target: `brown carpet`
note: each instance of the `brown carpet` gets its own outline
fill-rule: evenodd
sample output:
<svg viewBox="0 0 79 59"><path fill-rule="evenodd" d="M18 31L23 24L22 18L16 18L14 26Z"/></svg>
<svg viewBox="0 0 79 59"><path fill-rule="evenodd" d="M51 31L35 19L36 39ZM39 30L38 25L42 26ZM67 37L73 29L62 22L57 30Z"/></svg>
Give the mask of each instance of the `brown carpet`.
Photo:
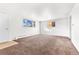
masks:
<svg viewBox="0 0 79 59"><path fill-rule="evenodd" d="M0 50L0 54L3 55L78 55L79 53L78 52L73 45L70 39L66 37L59 36L45 35L34 35L36 36L27 37L16 40L14 41L18 42L18 44L4 49Z"/></svg>

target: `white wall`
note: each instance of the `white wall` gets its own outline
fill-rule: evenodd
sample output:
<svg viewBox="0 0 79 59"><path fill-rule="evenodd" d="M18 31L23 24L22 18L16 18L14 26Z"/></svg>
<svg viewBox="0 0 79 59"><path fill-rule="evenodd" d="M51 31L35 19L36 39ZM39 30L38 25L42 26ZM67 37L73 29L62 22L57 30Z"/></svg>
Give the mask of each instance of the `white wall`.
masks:
<svg viewBox="0 0 79 59"><path fill-rule="evenodd" d="M72 20L72 25L71 23L72 30L71 34L72 38L72 41L75 46L79 52L79 4L76 4L72 10L71 14L69 14L73 17L71 18Z"/></svg>
<svg viewBox="0 0 79 59"><path fill-rule="evenodd" d="M57 19L53 20L55 21L55 28L48 29L47 25L47 21L41 23L41 34L47 34L52 35L65 36L70 37L70 18L68 17L64 17L66 18Z"/></svg>
<svg viewBox="0 0 79 59"><path fill-rule="evenodd" d="M33 17L30 16L32 15L29 11L28 13L28 9L26 12L26 10L22 8L24 6L21 7L19 3L19 5L17 4L8 4L4 3L6 4L0 4L0 13L8 15L6 19L9 19L7 20L8 22L8 26L9 32L8 36L9 36L8 40L14 40L16 38L25 37L33 35L39 34L39 26L38 21L35 20L38 20L33 18ZM34 20L35 21L36 21L36 23L36 27L31 28L27 28L23 27L22 20L24 18L29 18L30 20L30 18ZM6 38L5 40L7 40ZM4 26L3 25L3 27L4 27ZM7 31L6 30L6 32L7 32ZM5 37L5 36L4 35L4 37ZM2 41L2 40L1 39L1 41Z"/></svg>
<svg viewBox="0 0 79 59"><path fill-rule="evenodd" d="M26 37L34 35L39 34L39 22L35 20L37 19L33 19L32 17L29 17L32 15L27 15L27 12L26 15L23 11L23 13L17 13L10 18L9 23L10 27L9 25L10 29L10 39L15 39L16 37L16 39L24 37ZM35 21L35 27L23 27L23 23L22 22L24 21L21 21L25 18L32 19Z"/></svg>

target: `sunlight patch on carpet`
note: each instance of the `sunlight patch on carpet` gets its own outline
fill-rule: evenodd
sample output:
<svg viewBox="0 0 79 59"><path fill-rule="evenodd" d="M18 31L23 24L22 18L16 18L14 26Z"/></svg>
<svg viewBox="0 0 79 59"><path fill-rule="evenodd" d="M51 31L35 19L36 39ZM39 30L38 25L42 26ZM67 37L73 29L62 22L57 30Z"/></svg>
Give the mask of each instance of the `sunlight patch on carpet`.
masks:
<svg viewBox="0 0 79 59"><path fill-rule="evenodd" d="M10 47L19 43L16 42L14 41L10 41L6 42L0 43L0 50L6 48Z"/></svg>

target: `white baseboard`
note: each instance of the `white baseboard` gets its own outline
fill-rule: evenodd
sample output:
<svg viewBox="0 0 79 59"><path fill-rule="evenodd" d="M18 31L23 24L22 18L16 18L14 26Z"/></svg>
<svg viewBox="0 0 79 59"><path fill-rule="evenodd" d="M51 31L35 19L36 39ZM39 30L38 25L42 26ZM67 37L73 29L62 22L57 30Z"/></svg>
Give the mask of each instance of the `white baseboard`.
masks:
<svg viewBox="0 0 79 59"><path fill-rule="evenodd" d="M79 53L79 46L77 42L76 44L76 41L71 40L73 44Z"/></svg>
<svg viewBox="0 0 79 59"><path fill-rule="evenodd" d="M26 37L35 36L33 35L37 35L39 34L34 34L32 35L24 35L18 36L17 35L16 40L20 38Z"/></svg>

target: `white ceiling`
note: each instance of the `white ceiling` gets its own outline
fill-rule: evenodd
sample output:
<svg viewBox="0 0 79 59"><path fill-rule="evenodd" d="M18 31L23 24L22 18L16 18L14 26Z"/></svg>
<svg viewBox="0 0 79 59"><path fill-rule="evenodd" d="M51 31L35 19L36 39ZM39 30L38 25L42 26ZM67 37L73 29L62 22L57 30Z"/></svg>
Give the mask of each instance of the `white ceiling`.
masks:
<svg viewBox="0 0 79 59"><path fill-rule="evenodd" d="M18 12L19 14L23 14L23 12L26 16L26 14L35 18L36 19L41 20L45 20L53 18L54 19L64 17L68 15L69 15L70 12L75 4L71 3L22 3L16 4L18 3L12 4L7 4L3 3L5 4L0 4L0 13L11 13L9 14Z"/></svg>

